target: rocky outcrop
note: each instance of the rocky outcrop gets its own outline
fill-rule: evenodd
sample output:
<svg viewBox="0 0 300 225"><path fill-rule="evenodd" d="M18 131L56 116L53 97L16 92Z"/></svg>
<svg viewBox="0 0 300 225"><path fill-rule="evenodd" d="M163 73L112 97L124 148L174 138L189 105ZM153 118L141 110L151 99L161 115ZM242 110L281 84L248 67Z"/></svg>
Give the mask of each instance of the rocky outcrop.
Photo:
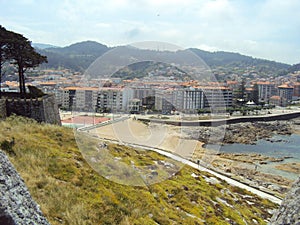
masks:
<svg viewBox="0 0 300 225"><path fill-rule="evenodd" d="M250 144L255 144L256 141L260 139L266 139L272 141L270 139L272 136L277 134L282 135L288 135L292 134L292 129L290 121L272 121L268 122L250 122L234 124L218 126L219 127L196 127L198 128L190 127L185 131L187 138L197 139L202 142L206 143L221 144L229 144L233 143Z"/></svg>
<svg viewBox="0 0 300 225"><path fill-rule="evenodd" d="M0 224L7 225L22 225L26 224L39 225L50 225L46 219L43 215L39 207L33 200L29 192L22 179L12 165L9 160L7 156L0 150Z"/></svg>
<svg viewBox="0 0 300 225"><path fill-rule="evenodd" d="M290 190L283 201L281 205L274 215L273 216L271 220L270 225L300 225L300 177L299 177Z"/></svg>

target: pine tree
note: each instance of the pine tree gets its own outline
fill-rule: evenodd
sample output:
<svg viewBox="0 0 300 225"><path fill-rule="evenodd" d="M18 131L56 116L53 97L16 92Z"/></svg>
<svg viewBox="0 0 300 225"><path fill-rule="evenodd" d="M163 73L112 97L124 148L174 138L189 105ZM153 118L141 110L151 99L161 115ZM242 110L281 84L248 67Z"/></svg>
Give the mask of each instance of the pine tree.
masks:
<svg viewBox="0 0 300 225"><path fill-rule="evenodd" d="M0 44L1 50L1 67L4 61L8 61L15 65L16 65L18 71L19 79L19 84L20 92L21 96L25 96L26 92L25 85L25 73L28 68L32 68L37 66L42 63L47 62L46 56L43 56L36 52L34 48L31 46L31 42L26 38L22 35L11 31L7 31L6 29L1 26Z"/></svg>

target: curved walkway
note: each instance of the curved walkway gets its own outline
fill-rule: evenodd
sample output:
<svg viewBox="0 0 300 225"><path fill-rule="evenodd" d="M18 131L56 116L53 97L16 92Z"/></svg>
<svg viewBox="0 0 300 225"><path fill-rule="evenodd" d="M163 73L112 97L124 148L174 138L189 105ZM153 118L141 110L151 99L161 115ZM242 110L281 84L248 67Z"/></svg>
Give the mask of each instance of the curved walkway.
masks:
<svg viewBox="0 0 300 225"><path fill-rule="evenodd" d="M249 191L257 195L262 198L267 199L277 204L281 204L282 201L283 200L273 195L258 189L245 184L229 177L207 168L204 166L195 163L177 155L171 153L158 148L154 148L149 146L141 145L132 143L122 142L112 139L97 137L103 140L122 145L133 147L141 148L147 150L151 150L182 163L183 163L192 167L200 171L204 171L209 173L215 176L231 185L236 186Z"/></svg>

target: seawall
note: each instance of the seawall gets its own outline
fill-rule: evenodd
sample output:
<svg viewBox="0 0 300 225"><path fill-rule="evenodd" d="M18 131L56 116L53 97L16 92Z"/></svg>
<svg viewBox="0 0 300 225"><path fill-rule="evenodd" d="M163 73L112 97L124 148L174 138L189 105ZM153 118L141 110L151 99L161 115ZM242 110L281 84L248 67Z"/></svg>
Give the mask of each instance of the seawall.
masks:
<svg viewBox="0 0 300 225"><path fill-rule="evenodd" d="M228 124L233 124L247 122L263 122L279 120L286 120L293 119L299 117L300 117L300 112L291 112L293 113L288 113L272 115L256 116L246 117L248 116L242 117L233 118L225 119L206 120L190 121L182 121L162 120L152 119L138 118L138 120L145 122L149 122L160 123L169 125L180 126L218 126Z"/></svg>

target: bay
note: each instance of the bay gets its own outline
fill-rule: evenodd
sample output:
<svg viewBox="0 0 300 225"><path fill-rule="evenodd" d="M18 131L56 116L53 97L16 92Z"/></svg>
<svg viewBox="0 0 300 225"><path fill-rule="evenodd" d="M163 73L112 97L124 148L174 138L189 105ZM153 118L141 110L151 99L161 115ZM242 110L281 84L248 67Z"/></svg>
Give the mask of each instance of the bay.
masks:
<svg viewBox="0 0 300 225"><path fill-rule="evenodd" d="M242 153L247 154L251 153L260 154L277 158L290 157L292 158L285 159L283 162L274 162L263 165L259 165L258 170L262 172L279 175L285 177L289 179L295 180L300 174L296 174L291 172L282 171L274 167L277 165L285 163L300 162L300 135L293 134L291 135L278 135L274 136L268 140L258 140L255 145L239 144L227 144L222 146L210 144L204 146L208 149L219 150L220 153L224 152L225 153Z"/></svg>

